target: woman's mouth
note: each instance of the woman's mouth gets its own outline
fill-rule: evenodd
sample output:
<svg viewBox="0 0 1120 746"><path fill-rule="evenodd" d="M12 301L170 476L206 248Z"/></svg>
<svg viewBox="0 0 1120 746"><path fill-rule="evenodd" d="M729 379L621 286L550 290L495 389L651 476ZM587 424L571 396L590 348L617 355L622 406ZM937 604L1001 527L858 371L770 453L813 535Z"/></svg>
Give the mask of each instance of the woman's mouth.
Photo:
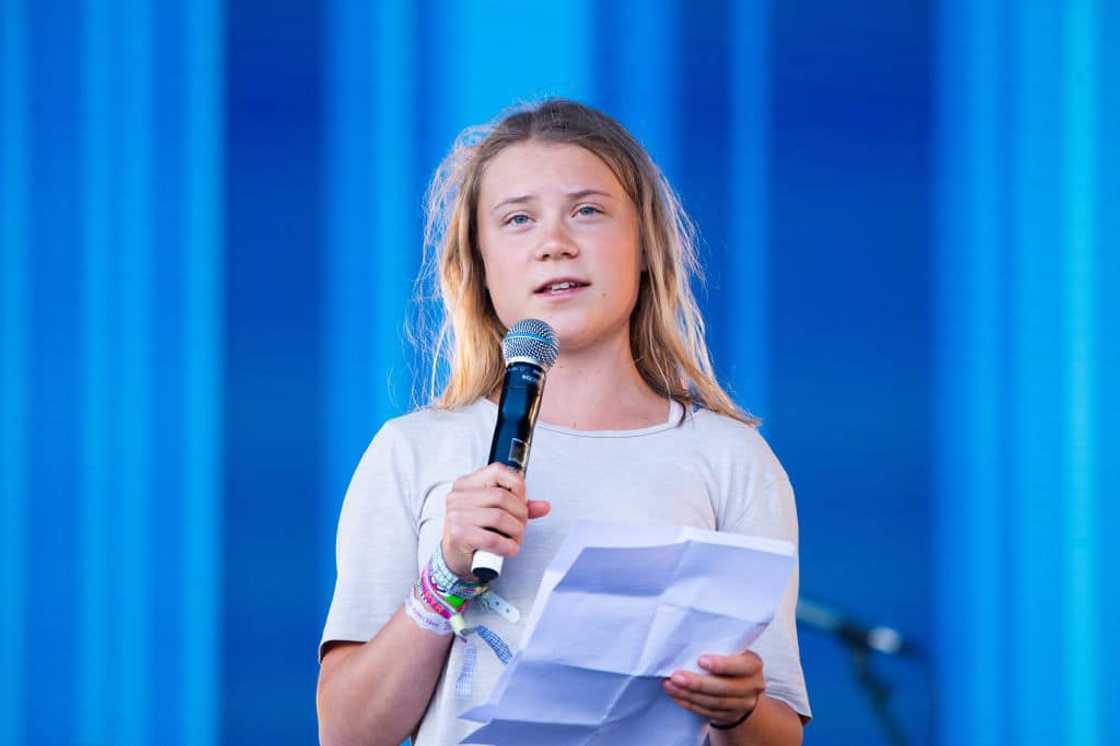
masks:
<svg viewBox="0 0 1120 746"><path fill-rule="evenodd" d="M557 280L546 283L538 288L535 292L536 295L541 295L553 297L571 295L588 286L590 284L579 280L569 279Z"/></svg>

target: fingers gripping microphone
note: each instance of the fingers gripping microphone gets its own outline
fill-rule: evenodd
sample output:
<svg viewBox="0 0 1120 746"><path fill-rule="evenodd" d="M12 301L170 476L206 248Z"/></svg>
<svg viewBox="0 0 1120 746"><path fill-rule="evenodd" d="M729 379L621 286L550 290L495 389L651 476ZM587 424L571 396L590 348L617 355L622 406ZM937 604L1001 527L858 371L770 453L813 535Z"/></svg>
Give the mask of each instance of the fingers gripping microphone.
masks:
<svg viewBox="0 0 1120 746"><path fill-rule="evenodd" d="M501 342L506 367L495 428L488 463L500 462L523 473L527 467L533 431L537 417L547 372L555 362L559 354L559 346L555 332L547 323L536 319L525 319L514 323ZM489 582L501 574L503 557L483 550L477 550L473 556L472 573L483 582Z"/></svg>

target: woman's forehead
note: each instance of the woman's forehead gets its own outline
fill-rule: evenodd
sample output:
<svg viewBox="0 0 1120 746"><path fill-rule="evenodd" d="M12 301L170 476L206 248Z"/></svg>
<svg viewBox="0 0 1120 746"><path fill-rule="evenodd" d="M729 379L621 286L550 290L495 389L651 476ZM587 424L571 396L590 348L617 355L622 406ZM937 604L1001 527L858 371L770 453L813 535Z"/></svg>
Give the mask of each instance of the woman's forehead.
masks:
<svg viewBox="0 0 1120 746"><path fill-rule="evenodd" d="M500 202L519 197L547 198L559 196L565 198L572 194L594 189L614 196L625 193L613 171L598 155L579 145L529 141L507 146L488 163L482 175L480 186L480 208L488 210Z"/></svg>

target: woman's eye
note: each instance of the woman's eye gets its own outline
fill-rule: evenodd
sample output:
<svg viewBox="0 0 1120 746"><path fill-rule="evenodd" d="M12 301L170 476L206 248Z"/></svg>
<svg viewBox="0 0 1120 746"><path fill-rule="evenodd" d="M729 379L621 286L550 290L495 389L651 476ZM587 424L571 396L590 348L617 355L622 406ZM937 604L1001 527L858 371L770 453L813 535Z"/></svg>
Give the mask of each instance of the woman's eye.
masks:
<svg viewBox="0 0 1120 746"><path fill-rule="evenodd" d="M522 214L516 214L511 216L506 220L506 224L523 225L529 220L529 216Z"/></svg>
<svg viewBox="0 0 1120 746"><path fill-rule="evenodd" d="M585 216L596 214L602 212L597 208L590 205L584 205L577 208L577 214Z"/></svg>

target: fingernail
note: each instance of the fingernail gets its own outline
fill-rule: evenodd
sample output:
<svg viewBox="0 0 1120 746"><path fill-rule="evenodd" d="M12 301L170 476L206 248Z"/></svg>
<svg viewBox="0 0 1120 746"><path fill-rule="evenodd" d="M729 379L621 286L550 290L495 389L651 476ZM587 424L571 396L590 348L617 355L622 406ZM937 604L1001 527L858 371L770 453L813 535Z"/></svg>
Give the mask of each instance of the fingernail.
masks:
<svg viewBox="0 0 1120 746"><path fill-rule="evenodd" d="M687 686L687 677L683 674L678 672L673 674L671 678L672 683L679 686Z"/></svg>
<svg viewBox="0 0 1120 746"><path fill-rule="evenodd" d="M712 660L709 656L704 656L699 658L698 662L701 667L707 668L712 665Z"/></svg>

